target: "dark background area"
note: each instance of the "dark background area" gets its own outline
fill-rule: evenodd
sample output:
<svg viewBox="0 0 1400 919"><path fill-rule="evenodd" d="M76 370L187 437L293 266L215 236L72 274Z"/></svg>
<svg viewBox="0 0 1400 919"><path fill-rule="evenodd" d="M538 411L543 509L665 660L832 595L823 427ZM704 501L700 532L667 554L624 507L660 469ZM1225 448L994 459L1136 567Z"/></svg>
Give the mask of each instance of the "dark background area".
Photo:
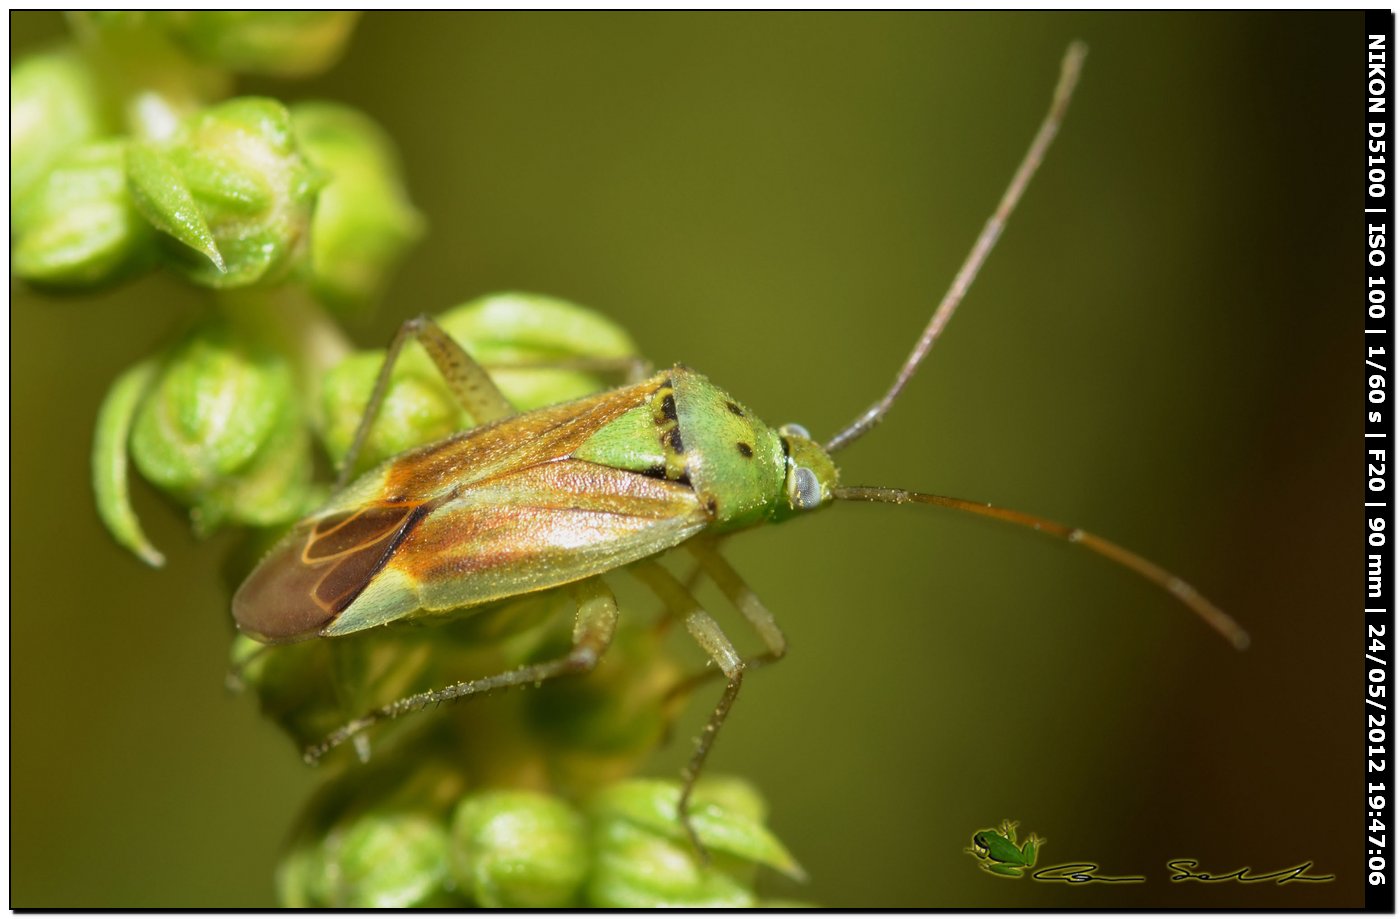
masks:
<svg viewBox="0 0 1400 919"><path fill-rule="evenodd" d="M1045 108L1065 45L1082 37L1092 50L1063 134L957 319L888 421L841 457L847 483L901 486L995 502L1082 526L1123 543L1183 575L1251 629L1255 647L1239 655L1167 597L1091 555L1005 526L929 508L850 506L732 540L728 554L788 630L790 659L749 679L711 764L755 781L771 802L773 825L813 878L770 890L831 906L1360 906L1363 882L1360 443L1363 52L1362 14L367 14L339 67L312 81L242 80L239 88L289 100L325 97L363 108L397 140L413 197L430 225L374 317L351 331L363 345L381 345L401 319L504 288L549 292L599 309L622 322L657 364L681 361L702 370L773 424L794 420L827 437L886 387L1003 189ZM278 846L316 778L250 701L222 690L230 627L219 537L199 545L175 512L140 487L137 508L170 565L150 572L106 538L93 510L87 465L94 414L108 383L201 308L197 292L156 278L90 300L48 300L12 284L11 906L268 906ZM1048 839L1041 864L1093 860L1105 874L1146 874L1146 885L1058 885L990 878L962 851L972 833L1008 817ZM1313 863L1332 884L1169 884L1166 860L1188 856L1215 873ZM34 50L65 34L56 14L12 14L13 52ZM672 776L686 752L682 743L659 752L651 772ZM697 699L678 738L699 724L709 703Z"/></svg>

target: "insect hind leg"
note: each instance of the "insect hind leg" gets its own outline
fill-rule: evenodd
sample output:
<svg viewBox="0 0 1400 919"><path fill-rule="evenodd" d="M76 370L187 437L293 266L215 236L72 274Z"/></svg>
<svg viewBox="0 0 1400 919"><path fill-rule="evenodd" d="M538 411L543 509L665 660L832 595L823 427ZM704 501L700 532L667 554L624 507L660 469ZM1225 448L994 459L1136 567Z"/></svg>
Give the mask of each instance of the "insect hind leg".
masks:
<svg viewBox="0 0 1400 919"><path fill-rule="evenodd" d="M690 542L690 550L698 559L705 574L712 580L752 626L766 646L768 652L746 661L745 663L770 662L783 658L787 649L786 639L775 618L734 568L726 561L713 544L700 540Z"/></svg>
<svg viewBox="0 0 1400 919"><path fill-rule="evenodd" d="M418 693L392 702L346 724L304 752L304 760L313 765L332 749L359 736L376 724L431 705L511 687L532 684L562 676L590 672L611 643L616 630L618 611L616 599L600 578L592 577L576 584L573 589L578 606L573 633L573 645L569 652L559 658L522 667L496 675L460 682L444 688Z"/></svg>
<svg viewBox="0 0 1400 919"><path fill-rule="evenodd" d="M417 339L433 362L457 400L479 425L511 416L516 412L480 364L430 316L424 314L403 323L391 342L365 410L350 447L344 458L335 490L343 488L353 471L357 459L385 397L392 377L392 371L403 348L410 338Z"/></svg>

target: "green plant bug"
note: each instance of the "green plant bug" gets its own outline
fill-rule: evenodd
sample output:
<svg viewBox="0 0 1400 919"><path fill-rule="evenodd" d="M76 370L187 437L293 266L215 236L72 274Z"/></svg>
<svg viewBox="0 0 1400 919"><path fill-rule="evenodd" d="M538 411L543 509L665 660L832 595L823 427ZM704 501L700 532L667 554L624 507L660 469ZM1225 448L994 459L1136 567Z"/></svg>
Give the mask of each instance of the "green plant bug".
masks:
<svg viewBox="0 0 1400 919"><path fill-rule="evenodd" d="M797 425L772 428L704 376L680 365L612 390L516 415L484 369L427 316L404 323L389 350L343 468L350 471L372 425L396 358L410 338L420 341L478 427L402 454L340 488L325 507L293 528L246 579L233 599L233 614L241 631L268 644L348 635L388 623L480 609L491 603L551 588L570 588L577 605L572 649L559 658L409 696L352 720L306 752L311 761L383 720L432 704L590 670L609 646L619 607L602 576L626 567L656 594L717 666L727 683L683 773L679 817L695 842L686 814L691 790L750 666L783 657L787 643L772 614L717 551L718 538L735 531L806 514L838 500L933 504L1019 524L1101 554L1168 591L1240 649L1249 641L1239 626L1185 582L1134 553L1087 532L1013 510L942 496L885 488L844 486L832 456L880 423L941 334L991 250L1061 124L1087 51L1077 42L1066 53L1051 107L1007 189L889 390L853 422L822 444ZM695 554L701 569L756 630L767 651L746 660L684 584L652 558L683 544Z"/></svg>

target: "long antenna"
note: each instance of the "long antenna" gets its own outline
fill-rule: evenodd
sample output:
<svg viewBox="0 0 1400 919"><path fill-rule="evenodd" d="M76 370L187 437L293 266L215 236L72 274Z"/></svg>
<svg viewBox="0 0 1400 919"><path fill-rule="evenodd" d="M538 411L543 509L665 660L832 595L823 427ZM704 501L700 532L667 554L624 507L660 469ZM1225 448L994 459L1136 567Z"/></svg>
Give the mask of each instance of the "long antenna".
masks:
<svg viewBox="0 0 1400 919"><path fill-rule="evenodd" d="M1241 626L1183 580L1133 552L1086 531L1022 512L962 499L896 489L867 487L838 487L833 491L836 499L902 504L914 502L946 507L1023 526L1052 537L1082 546L1134 572L1175 597L1241 651L1248 647L1251 639Z"/></svg>
<svg viewBox="0 0 1400 919"><path fill-rule="evenodd" d="M998 240L1010 215L1039 166L1063 119L1079 77L1088 48L1084 43L1076 41L1069 46L1062 61L1060 78L1055 90L1051 107L992 216L987 222L917 343L899 371L893 384L883 397L825 444L828 454L841 449L866 433L883 419L893 402L910 380L949 321Z"/></svg>

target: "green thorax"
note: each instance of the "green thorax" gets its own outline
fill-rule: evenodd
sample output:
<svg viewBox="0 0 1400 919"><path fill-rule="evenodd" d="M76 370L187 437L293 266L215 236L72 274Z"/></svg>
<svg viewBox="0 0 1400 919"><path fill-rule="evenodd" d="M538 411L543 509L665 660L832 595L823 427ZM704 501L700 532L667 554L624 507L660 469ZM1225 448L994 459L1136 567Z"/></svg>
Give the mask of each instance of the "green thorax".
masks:
<svg viewBox="0 0 1400 919"><path fill-rule="evenodd" d="M604 427L573 454L575 458L688 483L711 516L713 528L721 531L741 528L769 520L789 510L785 487L788 462L781 436L742 405L693 370L677 366L653 378L658 386L647 403L631 409Z"/></svg>
<svg viewBox="0 0 1400 919"><path fill-rule="evenodd" d="M736 529L770 519L784 502L785 454L779 435L744 407L701 375L682 367L675 367L672 374L683 452L689 479L700 500L714 516L716 529Z"/></svg>

